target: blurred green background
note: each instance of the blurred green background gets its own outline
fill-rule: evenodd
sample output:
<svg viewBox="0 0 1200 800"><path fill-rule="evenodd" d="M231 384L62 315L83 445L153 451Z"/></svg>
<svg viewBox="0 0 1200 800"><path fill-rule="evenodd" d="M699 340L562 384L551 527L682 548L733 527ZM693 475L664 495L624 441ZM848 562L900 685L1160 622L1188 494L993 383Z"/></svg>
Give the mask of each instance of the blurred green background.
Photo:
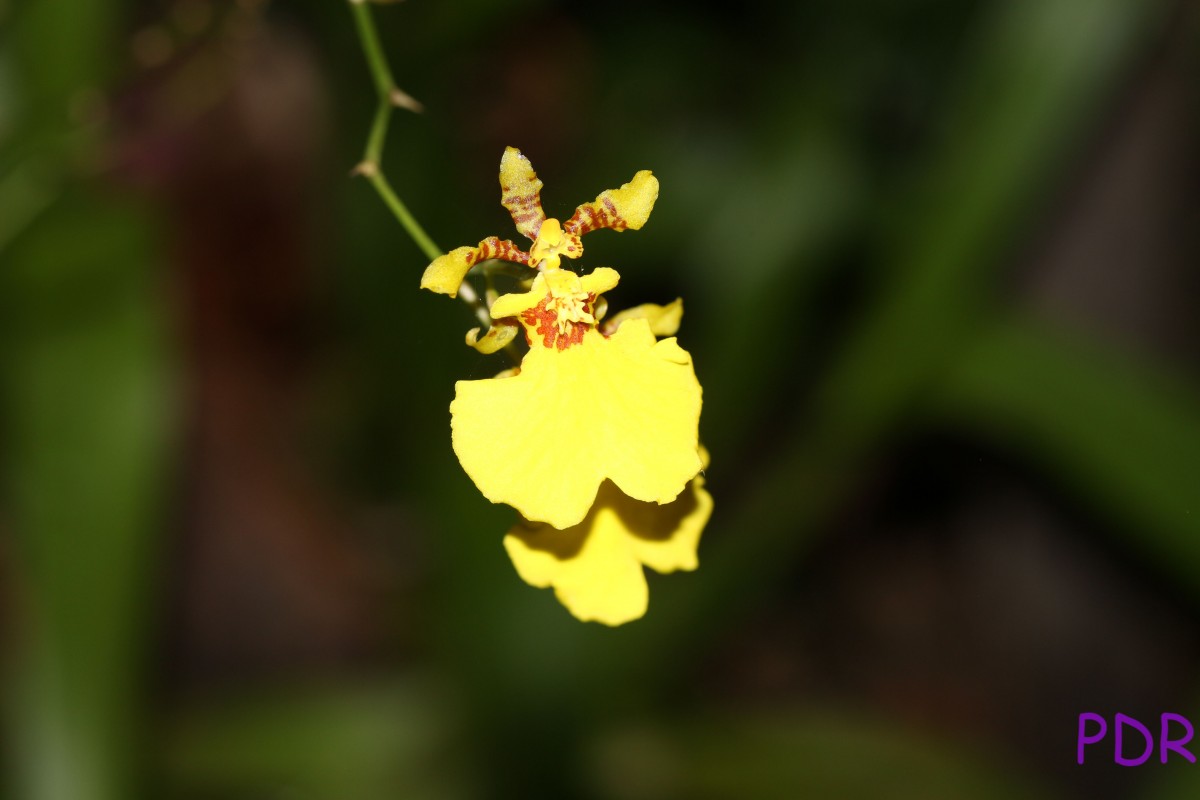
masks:
<svg viewBox="0 0 1200 800"><path fill-rule="evenodd" d="M503 147L520 146L538 168L551 217L652 168L663 194L643 231L589 236L583 266L616 265L624 277L611 307L686 298L680 341L694 356L706 399L700 431L714 457L707 481L717 502L695 573L652 577L649 616L617 630L574 622L551 596L519 581L500 544L512 512L484 501L452 457L447 409L456 379L488 377L504 364L461 345L472 318L465 306L416 289L426 261L362 178L352 178L374 111L374 91L347 3L330 0L217 3L210 0L0 0L0 614L4 796L34 800L489 798L1186 798L1200 793L1200 765L1114 767L1110 739L1074 763L1078 714L1126 712L1155 728L1162 711L1200 717L1200 307L1196 4L1163 0L859 0L841 3L427 2L372 6L396 78L427 110L394 116L382 167L440 247L514 235L494 177Z"/></svg>

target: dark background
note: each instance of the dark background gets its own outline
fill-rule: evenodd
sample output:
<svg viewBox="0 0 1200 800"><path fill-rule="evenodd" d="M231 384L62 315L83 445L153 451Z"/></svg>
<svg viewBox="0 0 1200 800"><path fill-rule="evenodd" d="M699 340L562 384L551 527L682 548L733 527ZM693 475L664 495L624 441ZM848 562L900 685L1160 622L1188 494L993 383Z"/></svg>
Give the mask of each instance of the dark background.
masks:
<svg viewBox="0 0 1200 800"><path fill-rule="evenodd" d="M372 7L398 82L427 109L395 116L382 168L440 247L515 236L495 183L502 148L519 146L538 168L551 217L652 168L663 192L643 231L589 236L583 268L613 264L623 273L611 307L686 298L680 343L693 354L706 397L700 431L714 458L706 476L717 505L694 573L652 577L649 616L616 630L573 621L551 595L521 583L500 545L512 512L483 500L453 458L447 411L455 379L488 377L505 364L461 345L473 318L465 306L416 288L426 261L362 178L352 178L374 110L373 86L343 1L0 0L0 632L4 641L3 766L8 795L33 800L487 798L1192 798L1200 791L1200 764L1113 766L1110 738L1074 763L1078 714L1126 712L1156 730L1160 712L1199 717L1200 451L1197 105L1197 7L1167 0L888 0L729 4L428 2Z"/></svg>

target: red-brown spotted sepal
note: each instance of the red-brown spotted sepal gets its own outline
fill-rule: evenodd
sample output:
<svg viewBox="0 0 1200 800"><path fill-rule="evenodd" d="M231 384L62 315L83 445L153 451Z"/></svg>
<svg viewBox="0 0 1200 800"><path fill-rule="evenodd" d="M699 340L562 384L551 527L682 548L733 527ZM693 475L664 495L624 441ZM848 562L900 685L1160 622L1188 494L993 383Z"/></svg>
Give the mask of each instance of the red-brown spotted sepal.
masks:
<svg viewBox="0 0 1200 800"><path fill-rule="evenodd" d="M573 215L565 224L545 216L541 203L540 192L543 185L528 160L516 148L507 147L502 158L500 172L502 203L510 213L519 231L534 241L527 253L509 240L489 237L474 247L460 247L434 260L422 276L421 287L455 297L471 267L482 260L499 259L525 265L544 273L559 270L563 259L578 259L583 255L582 234L601 228L617 230L638 229L647 221L659 193L658 181L649 170L638 171L630 182L617 189L604 191L592 202L578 206Z"/></svg>
<svg viewBox="0 0 1200 800"><path fill-rule="evenodd" d="M541 203L540 192L544 184L537 176L529 160L516 148L509 146L504 152L500 167L501 203L509 212L518 231L533 241L536 238L545 216Z"/></svg>

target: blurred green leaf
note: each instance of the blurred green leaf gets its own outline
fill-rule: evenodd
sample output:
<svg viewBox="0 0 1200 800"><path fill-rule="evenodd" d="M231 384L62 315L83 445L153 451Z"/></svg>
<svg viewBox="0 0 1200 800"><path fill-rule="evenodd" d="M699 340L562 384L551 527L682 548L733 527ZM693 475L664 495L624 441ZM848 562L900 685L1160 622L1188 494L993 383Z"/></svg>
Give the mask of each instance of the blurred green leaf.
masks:
<svg viewBox="0 0 1200 800"><path fill-rule="evenodd" d="M122 6L112 0L78 3L71 0L50 0L22 5L5 29L0 65L0 106L9 98L12 102L0 112L0 178L7 180L10 171L37 158L44 173L61 174L82 149L91 146L95 130L85 130L74 116L83 100L104 90L112 76L126 61L110 54Z"/></svg>
<svg viewBox="0 0 1200 800"><path fill-rule="evenodd" d="M933 414L970 426L974 434L992 437L1000 446L1017 447L1046 463L1096 507L1116 519L1115 532L1126 535L1131 550L1143 551L1192 590L1200 589L1200 392L1100 345L1071 338L1043 325L1013 322L997 326L963 352L931 397Z"/></svg>
<svg viewBox="0 0 1200 800"><path fill-rule="evenodd" d="M11 27L5 32L16 61L15 72L32 109L36 111L40 122L59 128L66 121L68 100L83 87L99 87L123 61L112 58L112 48L124 5L112 0L96 0L82 4L71 0L40 0L35 3L25 3L14 13Z"/></svg>
<svg viewBox="0 0 1200 800"><path fill-rule="evenodd" d="M21 100L13 73L12 63L9 52L9 48L0 43L0 147L11 135ZM3 22L3 4L4 0L0 0L0 22Z"/></svg>
<svg viewBox="0 0 1200 800"><path fill-rule="evenodd" d="M22 798L113 800L130 796L139 741L140 688L153 538L161 498L167 399L161 324L149 282L149 240L139 212L76 192L39 220L7 254L0 285L3 313L3 399L6 415L4 476L29 617L8 728L16 749Z"/></svg>
<svg viewBox="0 0 1200 800"><path fill-rule="evenodd" d="M1104 101L1111 100L1115 79L1163 19L1166 3L1122 0L1023 0L995 4L980 27L943 135L945 147L934 154L916 185L882 213L886 235L881 256L888 287L868 313L822 396L824 435L832 451L865 446L880 437L973 326L992 285L995 269L1031 221L1047 193L1064 174L1071 148Z"/></svg>
<svg viewBox="0 0 1200 800"><path fill-rule="evenodd" d="M805 797L854 799L925 800L929 798L969 798L976 800L1048 797L1044 791L1014 771L1007 762L1001 767L996 753L975 753L967 746L877 720L861 719L848 714L775 712L768 714L700 718L666 728L654 727L622 731L601 740L593 752L593 768L604 797L622 800L722 800L740 798L792 800Z"/></svg>
<svg viewBox="0 0 1200 800"><path fill-rule="evenodd" d="M703 220L693 231L677 225L677 237L695 242L688 248L687 262L696 277L687 284L695 289L685 299L685 309L691 299L718 309L722 319L739 320L737 325L714 325L684 330L684 343L705 357L696 366L702 378L712 377L721 386L737 386L737 392L716 390L708 394L703 423L707 444L718 453L735 449L759 420L746 409L768 407L779 388L794 383L793 371L802 367L804 325L801 316L813 306L817 279L826 276L831 264L820 258L846 230L863 205L863 179L851 154L833 135L797 132L789 145L770 152L747 154L749 163L726 164L724 175L709 165L699 173L710 178L709 186L696 186L680 200L690 221ZM772 359L783 350L789 355L782 365Z"/></svg>
<svg viewBox="0 0 1200 800"><path fill-rule="evenodd" d="M0 252L42 213L48 209L58 194L60 180L54 168L34 159L19 164L0 178Z"/></svg>
<svg viewBox="0 0 1200 800"><path fill-rule="evenodd" d="M427 681L408 680L380 684L280 687L193 700L172 724L165 742L165 769L169 795L180 798L225 796L290 797L336 800L383 800L400 797L415 800L443 800L464 796L469 774L450 752L457 716L445 695Z"/></svg>

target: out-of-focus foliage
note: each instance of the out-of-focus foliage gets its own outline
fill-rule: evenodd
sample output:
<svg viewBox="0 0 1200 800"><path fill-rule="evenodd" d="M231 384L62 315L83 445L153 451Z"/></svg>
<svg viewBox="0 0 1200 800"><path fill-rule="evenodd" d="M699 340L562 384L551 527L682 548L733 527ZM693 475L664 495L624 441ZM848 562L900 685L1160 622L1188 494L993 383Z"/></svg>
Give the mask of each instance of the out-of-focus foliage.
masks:
<svg viewBox="0 0 1200 800"><path fill-rule="evenodd" d="M0 351L3 355L3 452L5 513L23 613L12 637L19 647L8 661L7 725L9 791L24 798L125 798L141 770L142 713L147 706L144 648L150 592L161 574L155 567L157 532L167 484L161 480L167 436L167 345L161 310L153 292L153 238L144 215L127 201L67 176L93 153L90 129L68 118L70 105L116 72L109 51L119 26L119 9L108 3L46 2L12 10L2 49L6 118L0 134Z"/></svg>
<svg viewBox="0 0 1200 800"><path fill-rule="evenodd" d="M1200 568L1200 538L1196 537L1195 496L1197 473L1185 468L1200 450L1200 415L1196 414L1194 389L1144 366L1129 364L1129 358L1075 341L1038 324L1009 321L980 336L938 390L932 411L952 416L996 438L1002 446L1019 449L1054 466L1075 489L1095 498L1102 511L1121 521L1119 529L1129 531L1129 545L1174 574L1182 587L1194 592L1193 577Z"/></svg>
<svg viewBox="0 0 1200 800"><path fill-rule="evenodd" d="M634 799L668 797L706 798L755 797L763 800L815 796L886 797L898 800L925 798L935 789L941 796L966 797L988 800L1016 797L1038 798L1045 795L1020 776L998 765L987 768L980 757L955 744L876 722L864 721L848 711L826 714L803 712L740 715L730 718L684 718L672 730L645 728L617 732L599 742L593 757L594 779L611 796Z"/></svg>

